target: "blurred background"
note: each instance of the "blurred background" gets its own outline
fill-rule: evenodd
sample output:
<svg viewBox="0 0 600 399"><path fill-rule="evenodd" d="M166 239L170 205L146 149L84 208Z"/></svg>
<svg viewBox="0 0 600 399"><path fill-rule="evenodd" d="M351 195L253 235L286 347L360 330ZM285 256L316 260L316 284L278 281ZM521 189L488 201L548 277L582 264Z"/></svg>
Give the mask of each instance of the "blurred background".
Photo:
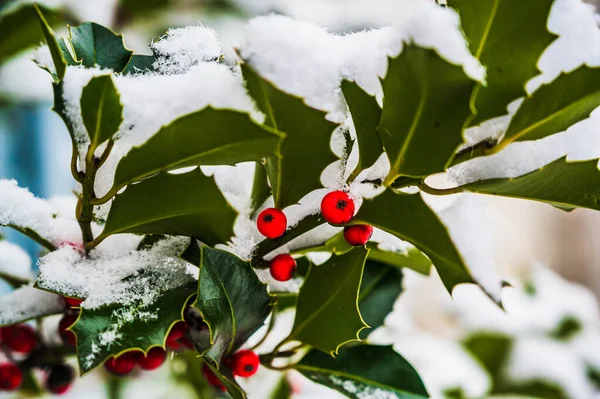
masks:
<svg viewBox="0 0 600 399"><path fill-rule="evenodd" d="M494 260L500 276L515 286L504 290L505 313L494 305L475 287L458 287L453 301L436 276L424 277L406 271L404 279L405 291L383 328L374 335L376 342L392 344L416 366L432 394L437 397L472 398L505 395L552 398L600 398L600 234L600 213L581 208L568 213L546 205L527 201L485 197L488 217L495 241ZM404 0L46 0L37 2L45 7L45 14L58 33L66 34L66 26L92 20L123 34L127 46L136 52L150 54L148 45L168 28L199 24L215 28L227 56L231 56L242 29L250 17L270 13L279 13L318 24L333 32L342 33L385 26ZM73 184L69 169L70 149L69 137L61 120L50 110L52 101L51 78L30 60L34 49L43 39L35 18L20 39L30 44L30 51L16 52L11 44L14 28L0 18L0 178L14 179L40 197L72 195ZM114 382L93 374L68 395L74 398L125 398L210 397L205 385L186 374L185 361L177 358L170 368L132 380ZM276 397L338 397L331 391L315 386L293 374L287 376L282 386L280 377L264 370L246 383L252 399L269 397L271 389L280 388ZM30 241L4 228L2 235L26 249L33 259L39 249ZM32 1L0 1L0 13L6 13L28 7ZM285 334L286 324L283 316L280 337Z"/></svg>

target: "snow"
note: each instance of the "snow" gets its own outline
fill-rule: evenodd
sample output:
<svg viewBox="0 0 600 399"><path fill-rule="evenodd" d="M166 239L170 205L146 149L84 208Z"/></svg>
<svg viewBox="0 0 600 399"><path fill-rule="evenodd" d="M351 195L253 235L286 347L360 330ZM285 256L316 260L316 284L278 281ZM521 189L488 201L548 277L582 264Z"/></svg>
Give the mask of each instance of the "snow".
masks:
<svg viewBox="0 0 600 399"><path fill-rule="evenodd" d="M215 32L213 29L202 26L188 26L188 27L176 29L170 28L167 32L159 41L152 44L151 48L154 54L158 58L153 66L156 70L162 74L172 74L185 73L192 67L201 62L216 61L221 57L222 51Z"/></svg>
<svg viewBox="0 0 600 399"><path fill-rule="evenodd" d="M125 305L136 305L143 307L150 305L158 298L161 292L175 288L193 280L188 271L188 263L178 257L185 249L189 243L189 239L175 237L160 241L147 251L131 251L124 253L115 250L113 246L105 247L101 246L87 257L70 246L63 247L39 259L40 274L37 283L42 288L58 292L62 294L85 299L81 306L88 309L94 309L107 304L118 303ZM131 276L135 278L125 279Z"/></svg>
<svg viewBox="0 0 600 399"><path fill-rule="evenodd" d="M61 297L29 286L24 286L6 295L0 297L0 325L4 325L15 324L30 319L51 314L61 313L64 309L63 301Z"/></svg>
<svg viewBox="0 0 600 399"><path fill-rule="evenodd" d="M470 53L459 27L459 19L455 11L438 7L432 2L413 2L407 4L400 18L396 20L394 26L343 35L329 34L325 29L311 23L277 15L261 16L250 21L239 49L242 57L250 63L263 76L285 91L303 97L308 105L328 112L328 119L339 123L345 120L346 109L341 97L339 86L343 78L354 80L368 92L381 100L382 92L379 77L386 74L388 56L396 56L401 50L404 42L412 42L425 48L433 48L444 58L453 63L462 65L468 75L477 80L484 80L484 69Z"/></svg>
<svg viewBox="0 0 600 399"><path fill-rule="evenodd" d="M0 69L0 97L21 102L29 103L50 102L53 97L51 84L53 79L48 73L40 69L32 59L32 52L26 52L3 63Z"/></svg>
<svg viewBox="0 0 600 399"><path fill-rule="evenodd" d="M23 280L31 280L33 276L31 268L31 260L28 254L20 247L7 241L0 241L0 275L4 274L9 276L13 276Z"/></svg>
<svg viewBox="0 0 600 399"><path fill-rule="evenodd" d="M56 207L44 200L37 198L26 189L18 187L14 180L6 180L0 179L0 225L13 225L30 229L37 232L41 236L56 246L58 246L66 242L77 243L81 241L81 235L79 227L73 217L69 217L57 214L58 211Z"/></svg>

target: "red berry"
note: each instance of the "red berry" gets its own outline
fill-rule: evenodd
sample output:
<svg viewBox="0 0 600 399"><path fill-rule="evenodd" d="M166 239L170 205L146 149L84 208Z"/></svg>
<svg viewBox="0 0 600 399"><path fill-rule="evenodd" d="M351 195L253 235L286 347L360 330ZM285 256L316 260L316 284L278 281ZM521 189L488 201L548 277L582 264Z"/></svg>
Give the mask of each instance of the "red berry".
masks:
<svg viewBox="0 0 600 399"><path fill-rule="evenodd" d="M270 263L270 271L271 275L275 280L280 281L287 281L292 278L296 268L297 264L294 258L288 254L280 254L273 258Z"/></svg>
<svg viewBox="0 0 600 399"><path fill-rule="evenodd" d="M226 389L222 383L219 379L210 368L205 363L202 368L204 377L206 379L208 383L216 389L224 392Z"/></svg>
<svg viewBox="0 0 600 399"><path fill-rule="evenodd" d="M75 372L71 366L64 364L53 365L49 372L46 381L45 386L47 390L54 394L59 395L63 394L67 392L71 386L75 376Z"/></svg>
<svg viewBox="0 0 600 399"><path fill-rule="evenodd" d="M77 341L76 336L74 332L67 329L70 327L77 321L78 315L76 314L68 314L63 316L59 323L58 328L59 334L63 341L63 342L72 346L76 346Z"/></svg>
<svg viewBox="0 0 600 399"><path fill-rule="evenodd" d="M175 323L169 332L167 338L167 343L177 341L181 338L185 336L186 333L188 328L187 324L183 321L177 321L179 322Z"/></svg>
<svg viewBox="0 0 600 399"><path fill-rule="evenodd" d="M344 237L347 242L351 245L356 246L360 246L364 245L368 242L371 237L373 233L373 227L369 225L364 225L360 224L358 225L346 226L344 229Z"/></svg>
<svg viewBox="0 0 600 399"><path fill-rule="evenodd" d="M326 221L332 224L341 224L346 223L351 220L354 215L355 207L353 199L348 196L348 194L342 191L334 191L326 194L321 203L321 211Z"/></svg>
<svg viewBox="0 0 600 399"><path fill-rule="evenodd" d="M130 373L134 369L138 355L139 351L130 351L120 355L117 357L113 356L106 360L104 364L106 369L113 374L120 376L124 376Z"/></svg>
<svg viewBox="0 0 600 399"><path fill-rule="evenodd" d="M3 327L0 330L0 340L12 351L25 354L30 352L36 347L36 334L34 329L30 326L26 324Z"/></svg>
<svg viewBox="0 0 600 399"><path fill-rule="evenodd" d="M163 348L159 347L153 347L145 354L139 353L137 360L138 364L142 369L147 370L152 370L156 369L162 365L166 359L166 352Z"/></svg>
<svg viewBox="0 0 600 399"><path fill-rule="evenodd" d="M272 239L277 238L284 234L287 228L287 219L285 215L282 211L275 208L267 208L261 212L258 216L257 223L257 227L260 233L266 237Z"/></svg>
<svg viewBox="0 0 600 399"><path fill-rule="evenodd" d="M249 377L255 374L258 369L259 363L259 359L258 355L254 352L250 350L243 350L236 353L233 357L232 364L232 368L233 374L242 377Z"/></svg>
<svg viewBox="0 0 600 399"><path fill-rule="evenodd" d="M23 378L23 374L17 365L10 363L0 363L0 391L13 391L19 388L22 382Z"/></svg>
<svg viewBox="0 0 600 399"><path fill-rule="evenodd" d="M80 307L80 304L84 301L81 299L73 298L69 297L63 297L68 307Z"/></svg>

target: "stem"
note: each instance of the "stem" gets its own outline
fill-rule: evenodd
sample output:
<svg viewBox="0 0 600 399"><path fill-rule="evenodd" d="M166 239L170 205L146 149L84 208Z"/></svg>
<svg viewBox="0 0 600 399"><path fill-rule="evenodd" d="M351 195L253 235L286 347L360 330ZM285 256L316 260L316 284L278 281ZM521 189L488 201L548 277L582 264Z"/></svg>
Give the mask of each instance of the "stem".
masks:
<svg viewBox="0 0 600 399"><path fill-rule="evenodd" d="M420 190L428 194L440 196L443 195L448 195L455 194L467 191L464 186L459 186L452 188L444 189L440 189L434 188L428 185L423 181L418 185Z"/></svg>
<svg viewBox="0 0 600 399"><path fill-rule="evenodd" d="M470 147L464 149L458 152L453 159L450 166L454 166L461 163L477 157L495 154L506 146L506 144L500 145L497 139L486 139Z"/></svg>
<svg viewBox="0 0 600 399"><path fill-rule="evenodd" d="M42 237L36 232L29 228L10 224L7 226L25 235L38 243L48 250L53 251L57 248L54 245L44 238Z"/></svg>
<svg viewBox="0 0 600 399"><path fill-rule="evenodd" d="M6 282L12 287L16 289L17 288L21 286L26 285L30 283L30 281L26 279L24 279L0 272L0 279L4 280Z"/></svg>
<svg viewBox="0 0 600 399"><path fill-rule="evenodd" d="M71 139L72 145L72 151L71 162L70 166L72 175L75 180L80 183L82 182L82 177L78 169L78 165L79 153L77 146L77 145L74 139Z"/></svg>

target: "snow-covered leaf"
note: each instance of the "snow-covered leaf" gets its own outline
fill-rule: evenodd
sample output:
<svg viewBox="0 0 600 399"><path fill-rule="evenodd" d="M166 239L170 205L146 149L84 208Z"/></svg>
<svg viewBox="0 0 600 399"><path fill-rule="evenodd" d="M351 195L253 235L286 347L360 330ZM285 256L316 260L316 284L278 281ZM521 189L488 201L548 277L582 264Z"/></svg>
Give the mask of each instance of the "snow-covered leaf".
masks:
<svg viewBox="0 0 600 399"><path fill-rule="evenodd" d="M557 206L566 207L582 207L596 210L600 210L600 171L597 166L599 160L569 162L563 157L537 170L520 177L483 180L477 181L463 186L466 191L479 193L527 199L544 202Z"/></svg>
<svg viewBox="0 0 600 399"><path fill-rule="evenodd" d="M267 292L266 285L262 284L248 262L243 261L231 253L202 245L200 259L200 272L197 301L194 305L201 313L205 322L209 325L211 346L203 355L217 368L223 356L240 347L259 328L263 325L272 308L272 298Z"/></svg>
<svg viewBox="0 0 600 399"><path fill-rule="evenodd" d="M359 341L359 332L368 326L363 320L358 305L358 300L363 272L368 250L362 247L358 247L342 255L334 255L326 262L320 266L311 265L309 272L299 292L296 315L292 331L286 340L302 342L329 354L336 354L341 346L352 341Z"/></svg>
<svg viewBox="0 0 600 399"><path fill-rule="evenodd" d="M118 130L123 119L122 115L123 109L118 92L110 75L102 75L91 79L89 83L83 88L81 100L81 108L82 116L90 141L90 146L93 150L103 143L111 138Z"/></svg>
<svg viewBox="0 0 600 399"><path fill-rule="evenodd" d="M592 111L600 105L600 68L593 68L586 66L582 66L573 72L562 74L554 81L542 86L523 102L512 119L502 140L494 150L495 152L509 144L516 141L535 140L563 131L572 125L588 117Z"/></svg>
<svg viewBox="0 0 600 399"><path fill-rule="evenodd" d="M323 171L329 164L337 160L330 146L331 135L338 125L325 119L326 113L310 107L300 98L284 92L260 76L248 64L242 64L242 71L249 91L259 107L266 115L265 124L286 134L286 138L281 145L278 156L270 157L267 161L267 169L276 207L281 209L295 203L309 192L322 187L320 178Z"/></svg>
<svg viewBox="0 0 600 399"><path fill-rule="evenodd" d="M88 309L82 308L79 318L71 329L76 334L77 340L77 353L80 370L83 375L101 364L109 357L130 349L137 349L146 351L155 346L165 347L166 337L171 327L178 321L183 320L183 311L187 301L196 293L197 285L194 281L186 285L160 293L159 297L149 305L138 303L126 306L119 304L106 305L95 309Z"/></svg>
<svg viewBox="0 0 600 399"><path fill-rule="evenodd" d="M355 176L363 170L373 165L383 151L383 147L377 129L381 116L381 109L374 96L370 95L366 92L355 82L344 80L342 83L341 88L351 113L356 132L359 152L359 157L358 164L353 172Z"/></svg>
<svg viewBox="0 0 600 399"><path fill-rule="evenodd" d="M37 289L30 286L25 286L0 297L0 326L16 324L21 323L36 318L56 314L64 313L64 303L60 296Z"/></svg>
<svg viewBox="0 0 600 399"><path fill-rule="evenodd" d="M38 7L45 15L48 22L53 25L58 21L58 13L44 6L35 6L32 4L23 4L16 7L6 7L0 14L0 63L19 53L37 45L44 39L44 33L40 27L37 13L35 7Z"/></svg>
<svg viewBox="0 0 600 399"><path fill-rule="evenodd" d="M36 11L43 34L48 46L54 65L57 80L61 81L65 74L67 62L59 45L59 43L52 29L49 25L38 4L34 4L35 10Z"/></svg>
<svg viewBox="0 0 600 399"><path fill-rule="evenodd" d="M121 72L125 68L131 57L133 52L127 49L125 46L122 35L118 35L107 28L93 22L86 22L78 26L69 28L70 38L77 60L81 60L84 66L90 68L97 65L103 68L109 68L117 72Z"/></svg>
<svg viewBox="0 0 600 399"><path fill-rule="evenodd" d="M261 126L252 121L248 114L236 111L208 107L182 117L163 127L145 143L132 149L120 162L116 171L114 185L116 189L162 171L198 165L230 165L247 161L256 161L274 155L282 138L281 134L270 128Z"/></svg>
<svg viewBox="0 0 600 399"><path fill-rule="evenodd" d="M294 368L313 381L331 388L350 398L356 399L365 398L383 398L416 399L430 397L419 375L412 365L399 354L393 350L391 346L361 345L340 350L338 356L334 358L315 350L308 353Z"/></svg>
<svg viewBox="0 0 600 399"><path fill-rule="evenodd" d="M124 233L181 235L196 238L210 245L227 242L233 235L233 224L237 215L219 190L213 178L205 176L198 168L190 172L179 174L163 173L128 187L125 192L116 196L106 220L105 228L100 236L100 240L114 234Z"/></svg>
<svg viewBox="0 0 600 399"><path fill-rule="evenodd" d="M411 243L431 259L447 289L450 293L456 285L463 283L472 283L473 279L462 258L451 239L447 230L438 217L425 203L419 194L413 194L395 193L387 189L384 193L372 199L366 199L357 214L352 221L352 224L368 224L381 229L401 239Z"/></svg>
<svg viewBox="0 0 600 399"><path fill-rule="evenodd" d="M0 240L0 279L1 279L7 282L15 288L19 286L27 283L32 279L33 275L31 268L31 260L28 254L20 247L7 241Z"/></svg>
<svg viewBox="0 0 600 399"><path fill-rule="evenodd" d="M470 48L474 55L486 68L486 85L477 85L472 98L476 114L470 124L475 125L485 120L507 114L507 106L511 101L526 95L525 88L526 82L539 73L537 63L542 53L555 37L547 28L548 17L553 0L544 0L535 2L516 0L449 0L448 5L456 10L460 16L463 30L470 44Z"/></svg>
<svg viewBox="0 0 600 399"><path fill-rule="evenodd" d="M398 176L424 176L443 171L457 148L463 141L463 128L471 112L469 102L471 94L477 82L468 77L460 66L452 64L440 57L435 51L408 44L397 57L389 59L388 71L382 82L384 94L382 114L379 129L381 139L391 164L391 170L385 181L389 186Z"/></svg>

